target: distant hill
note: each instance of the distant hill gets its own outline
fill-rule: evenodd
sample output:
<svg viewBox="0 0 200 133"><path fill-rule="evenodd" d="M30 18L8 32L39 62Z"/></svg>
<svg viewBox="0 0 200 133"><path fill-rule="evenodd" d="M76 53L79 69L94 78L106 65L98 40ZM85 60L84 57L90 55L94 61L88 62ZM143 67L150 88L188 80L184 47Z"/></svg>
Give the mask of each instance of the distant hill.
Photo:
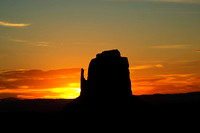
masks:
<svg viewBox="0 0 200 133"><path fill-rule="evenodd" d="M161 104L188 104L199 103L200 101L200 92L191 92L193 93L189 93L173 94L161 94L147 95L143 95L139 96L140 99L150 104L158 105Z"/></svg>
<svg viewBox="0 0 200 133"><path fill-rule="evenodd" d="M68 103L74 100L72 99L23 99L11 98L7 98L5 99L0 99L0 112L39 112L48 113L46 112L54 113L62 111L63 107ZM141 100L150 105L164 105L162 106L169 105L196 105L200 105L200 92L193 92L195 93L176 94L162 94L148 95L144 95L138 96Z"/></svg>

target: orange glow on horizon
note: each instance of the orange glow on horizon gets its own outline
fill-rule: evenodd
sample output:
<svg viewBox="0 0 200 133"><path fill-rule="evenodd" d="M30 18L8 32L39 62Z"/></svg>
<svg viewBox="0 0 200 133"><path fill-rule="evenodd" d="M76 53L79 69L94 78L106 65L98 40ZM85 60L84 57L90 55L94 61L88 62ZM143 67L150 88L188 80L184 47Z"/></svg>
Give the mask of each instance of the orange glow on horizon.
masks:
<svg viewBox="0 0 200 133"><path fill-rule="evenodd" d="M80 88L49 88L51 89L47 89L49 90L45 92L39 92L35 91L39 94L34 93L30 91L29 93L22 95L24 94L18 95L17 94L17 98L26 99L73 99L77 98L80 94L80 90L81 92ZM25 91L21 92L23 93L27 92ZM19 91L18 92L19 94Z"/></svg>
<svg viewBox="0 0 200 133"><path fill-rule="evenodd" d="M0 98L15 97L25 99L73 99L77 98L80 94L80 69L61 69L57 70L51 70L47 71L35 70L21 70L1 72L0 75ZM170 94L181 93L196 92L200 90L200 78L195 75L195 73L177 74L166 74L151 76L146 75L145 77L140 77L143 75L136 73L142 69L146 69L150 67L135 67L134 69L130 69L130 75L132 87L132 95L141 95L164 94ZM157 69L162 68L160 65L151 65L152 69Z"/></svg>

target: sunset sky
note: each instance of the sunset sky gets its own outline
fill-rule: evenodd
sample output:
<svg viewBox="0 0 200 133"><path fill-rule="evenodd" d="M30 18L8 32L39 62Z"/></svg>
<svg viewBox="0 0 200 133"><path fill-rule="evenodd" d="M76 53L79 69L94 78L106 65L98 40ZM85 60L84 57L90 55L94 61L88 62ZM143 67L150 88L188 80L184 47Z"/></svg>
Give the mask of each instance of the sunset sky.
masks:
<svg viewBox="0 0 200 133"><path fill-rule="evenodd" d="M0 0L0 98L14 97L31 99L36 98L76 98L80 92L80 74L81 68L87 69L91 59L95 58L96 54L106 50L115 49L119 49L122 56L128 57L130 68L130 74L132 85L132 91L134 95L165 94L183 93L200 91L200 0Z"/></svg>

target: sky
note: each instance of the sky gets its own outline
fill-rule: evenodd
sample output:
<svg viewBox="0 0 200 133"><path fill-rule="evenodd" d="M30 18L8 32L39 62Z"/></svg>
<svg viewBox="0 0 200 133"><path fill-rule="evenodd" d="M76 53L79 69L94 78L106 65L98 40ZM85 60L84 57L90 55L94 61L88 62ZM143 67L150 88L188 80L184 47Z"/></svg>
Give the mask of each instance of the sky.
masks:
<svg viewBox="0 0 200 133"><path fill-rule="evenodd" d="M15 0L0 0L0 98L14 97L21 98L75 98L79 96L80 92L80 74L81 68L88 69L89 62L99 53L105 50L118 49L122 56L128 57L130 74L132 86L133 95L169 94L195 92L200 91L200 0Z"/></svg>

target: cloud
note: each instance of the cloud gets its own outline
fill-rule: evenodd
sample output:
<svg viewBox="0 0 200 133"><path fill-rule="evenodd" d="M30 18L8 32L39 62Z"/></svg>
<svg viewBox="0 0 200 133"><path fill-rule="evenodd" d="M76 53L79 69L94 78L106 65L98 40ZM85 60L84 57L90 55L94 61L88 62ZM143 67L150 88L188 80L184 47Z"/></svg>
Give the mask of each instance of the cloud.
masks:
<svg viewBox="0 0 200 133"><path fill-rule="evenodd" d="M69 98L69 97L73 98L79 94L80 86L80 68L71 68L67 69L61 69L44 71L40 70L24 70L6 71L0 72L0 96L5 98L7 94L20 95L25 97L29 97L42 98L46 97L50 98L51 96L59 98Z"/></svg>
<svg viewBox="0 0 200 133"><path fill-rule="evenodd" d="M166 2L179 3L200 3L200 1L198 0L102 0L105 1L111 1L116 2L114 1L119 2L124 2L131 1L135 1L142 2L140 1L145 2Z"/></svg>
<svg viewBox="0 0 200 133"><path fill-rule="evenodd" d="M152 82L150 83L155 82L156 82L167 79L162 77L160 78L145 78L133 79L133 83L136 83L134 82L138 83L147 82Z"/></svg>
<svg viewBox="0 0 200 133"><path fill-rule="evenodd" d="M164 66L161 64L157 64L155 65L143 65L131 67L128 69L133 70L140 70L154 68L160 68Z"/></svg>
<svg viewBox="0 0 200 133"><path fill-rule="evenodd" d="M192 73L190 74L168 74L162 75L158 75L156 76L169 77L190 77L196 74Z"/></svg>
<svg viewBox="0 0 200 133"><path fill-rule="evenodd" d="M189 46L187 45L159 45L155 46L150 47L152 48L163 49L179 49L186 48Z"/></svg>
<svg viewBox="0 0 200 133"><path fill-rule="evenodd" d="M200 91L200 79L199 77L195 77L195 74L169 74L165 75L158 75L157 78L140 78L132 80L132 90L133 94L138 95L143 95L160 94L170 94L181 93L196 92Z"/></svg>
<svg viewBox="0 0 200 133"><path fill-rule="evenodd" d="M137 94L169 94L182 93L195 92L200 91L200 77L197 77L197 75L193 73L188 73L184 74L171 74L159 75L155 76L158 78L150 78L144 79L146 78L132 80L133 87L133 92Z"/></svg>
<svg viewBox="0 0 200 133"><path fill-rule="evenodd" d="M164 2L169 2L182 3L199 3L200 1L198 0L145 0L147 1L151 1Z"/></svg>
<svg viewBox="0 0 200 133"><path fill-rule="evenodd" d="M17 23L12 23L1 21L0 22L0 26L11 27L26 27L31 25L31 24Z"/></svg>
<svg viewBox="0 0 200 133"><path fill-rule="evenodd" d="M14 42L21 43L25 43L29 41L25 40L15 39L11 39L9 40Z"/></svg>
<svg viewBox="0 0 200 133"><path fill-rule="evenodd" d="M200 87L199 83L198 85L187 85L179 86L167 84L162 84L164 85L155 85L137 86L139 87L135 88L135 91L133 88L133 94L136 93L134 94L143 95L160 94L171 94L184 93L195 92L199 92L200 88ZM142 89L144 90L140 92L140 89Z"/></svg>
<svg viewBox="0 0 200 133"><path fill-rule="evenodd" d="M194 52L200 53L200 50L195 50Z"/></svg>
<svg viewBox="0 0 200 133"><path fill-rule="evenodd" d="M5 40L17 43L25 43L29 45L42 47L46 47L49 46L49 42L43 41L31 41L22 39L18 39L7 36L0 36L0 38L5 39Z"/></svg>
<svg viewBox="0 0 200 133"><path fill-rule="evenodd" d="M44 47L49 46L48 43L49 42L37 42L36 41L35 46L40 46Z"/></svg>

